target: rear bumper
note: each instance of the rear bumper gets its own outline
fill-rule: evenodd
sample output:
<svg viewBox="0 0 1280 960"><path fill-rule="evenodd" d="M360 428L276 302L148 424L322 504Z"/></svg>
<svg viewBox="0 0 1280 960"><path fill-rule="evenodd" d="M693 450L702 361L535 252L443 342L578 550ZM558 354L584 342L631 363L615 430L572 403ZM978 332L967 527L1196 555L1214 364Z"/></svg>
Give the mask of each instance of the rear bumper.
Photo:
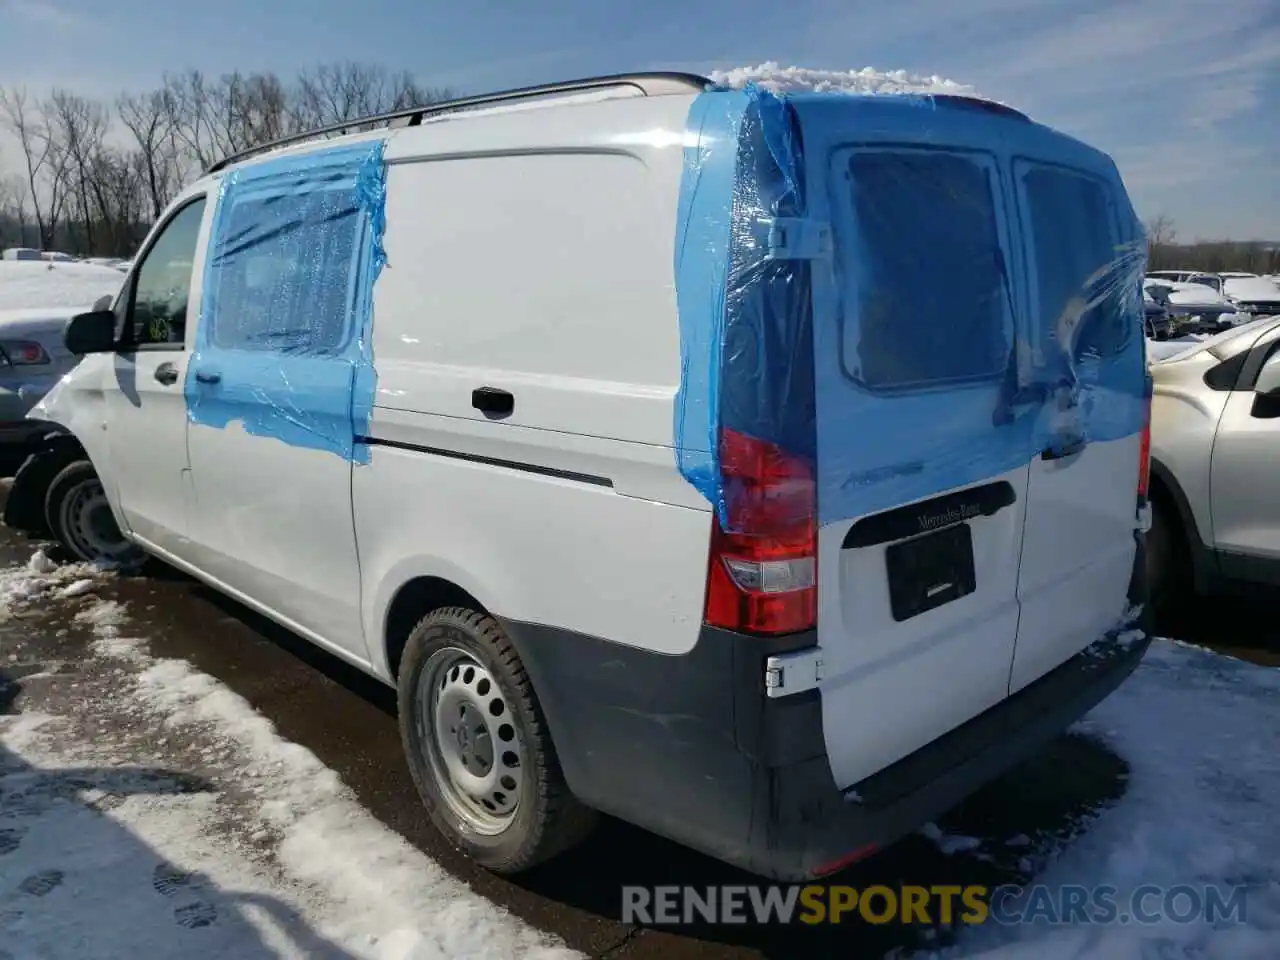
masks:
<svg viewBox="0 0 1280 960"><path fill-rule="evenodd" d="M664 656L542 626L511 622L505 624L530 674L547 719L568 785L584 803L754 873L782 881L801 881L835 871L856 853L886 846L951 807L1065 729L1113 691L1137 667L1151 640L1141 613L1075 657L996 706L862 782L843 789L834 782L826 755L818 690L770 700L763 693L764 660L768 656L814 644L812 632L769 641L705 627L695 648L684 656ZM1130 589L1131 604L1145 602L1142 537Z"/></svg>
<svg viewBox="0 0 1280 960"><path fill-rule="evenodd" d="M824 759L774 771L769 788L776 810L762 851L761 873L787 880L817 877L836 871L855 855L884 847L950 808L1034 752L1109 695L1137 667L1151 640L1145 631L1124 644L1111 635L1005 701L880 772L853 786L846 794L859 798L855 803L835 788Z"/></svg>

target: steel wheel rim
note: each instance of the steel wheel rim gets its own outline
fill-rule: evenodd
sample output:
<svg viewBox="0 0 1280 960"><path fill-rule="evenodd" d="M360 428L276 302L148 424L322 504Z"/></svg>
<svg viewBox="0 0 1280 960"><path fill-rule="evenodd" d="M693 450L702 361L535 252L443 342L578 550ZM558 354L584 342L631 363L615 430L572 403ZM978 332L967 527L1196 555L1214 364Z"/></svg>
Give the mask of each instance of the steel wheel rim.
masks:
<svg viewBox="0 0 1280 960"><path fill-rule="evenodd" d="M514 714L493 674L467 651L450 646L431 655L425 664L417 695L418 726L434 780L451 812L477 835L494 836L506 830L519 810L523 784L524 746Z"/></svg>
<svg viewBox="0 0 1280 960"><path fill-rule="evenodd" d="M85 559L92 561L118 562L134 550L133 544L124 537L116 523L100 480L94 479L78 483L62 500L59 507L59 528L75 552Z"/></svg>

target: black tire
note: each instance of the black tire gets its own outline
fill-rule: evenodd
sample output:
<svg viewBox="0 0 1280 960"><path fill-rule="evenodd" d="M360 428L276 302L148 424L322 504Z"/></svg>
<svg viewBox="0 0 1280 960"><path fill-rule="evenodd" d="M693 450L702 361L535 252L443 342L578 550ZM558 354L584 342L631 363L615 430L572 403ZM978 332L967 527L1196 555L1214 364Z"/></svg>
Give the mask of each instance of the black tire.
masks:
<svg viewBox="0 0 1280 960"><path fill-rule="evenodd" d="M529 678L518 655L497 622L487 615L456 607L435 610L418 622L408 638L398 679L399 722L405 756L419 794L437 829L454 847L494 873L518 874L559 854L582 841L594 828L597 815L574 798L564 781L548 728ZM433 680L426 675L429 663L453 651L468 654L493 678L518 730L521 751L519 800L509 822L496 833L485 835L470 825L445 793L457 792L428 753L437 749L430 705L432 693L423 687Z"/></svg>
<svg viewBox="0 0 1280 960"><path fill-rule="evenodd" d="M7 526L35 538L48 538L54 536L47 522L45 507L48 488L54 477L69 464L84 456L77 444L54 444L29 454L17 470L5 506L4 521Z"/></svg>
<svg viewBox="0 0 1280 960"><path fill-rule="evenodd" d="M1148 586L1152 607L1157 616L1168 616L1180 612L1190 599L1194 588L1189 548L1178 513L1163 499L1152 500L1152 525L1146 540Z"/></svg>
<svg viewBox="0 0 1280 960"><path fill-rule="evenodd" d="M148 556L140 548L126 540L120 532L108 507L102 506L96 514L102 533L101 542L119 544L114 551L94 551L91 546L98 538L89 536L74 529L76 519L74 507L77 498L101 494L102 484L89 460L77 459L66 465L51 481L45 496L44 510L47 527L66 552L79 561L100 563L128 571L140 569L145 563Z"/></svg>

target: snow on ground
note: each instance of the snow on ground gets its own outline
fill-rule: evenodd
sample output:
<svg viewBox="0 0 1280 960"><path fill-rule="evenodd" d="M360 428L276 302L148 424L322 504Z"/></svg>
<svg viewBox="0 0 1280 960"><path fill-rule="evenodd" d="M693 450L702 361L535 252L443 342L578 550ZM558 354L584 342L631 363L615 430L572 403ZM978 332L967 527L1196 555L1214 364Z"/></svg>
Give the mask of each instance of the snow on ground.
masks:
<svg viewBox="0 0 1280 960"><path fill-rule="evenodd" d="M707 78L726 86L739 87L753 81L775 93L818 92L839 92L857 94L943 94L975 96L974 88L946 78L913 74L900 70L883 72L869 67L845 71L823 70L792 66L784 68L776 62L771 61L755 66L746 66L710 73Z"/></svg>
<svg viewBox="0 0 1280 960"><path fill-rule="evenodd" d="M1063 927L989 925L965 935L951 956L1004 960L1146 960L1150 958L1198 960L1262 960L1280 955L1280 669L1252 665L1197 647L1161 640L1152 647L1138 671L1080 724L1080 731L1102 737L1131 767L1125 796L1072 841L1036 876L1036 884L1093 886L1107 883L1119 889L1116 903L1123 906L1129 893L1141 886L1219 885L1227 896L1232 885L1245 885L1245 923L1211 928L1206 922ZM1144 903L1148 910L1160 904L1157 897Z"/></svg>
<svg viewBox="0 0 1280 960"><path fill-rule="evenodd" d="M89 309L103 295L117 293L125 278L124 274L113 268L81 263L29 261L0 261L0 310L64 307Z"/></svg>
<svg viewBox="0 0 1280 960"><path fill-rule="evenodd" d="M38 552L26 566L0 572L0 612L18 619L61 602L75 627L93 632L92 654L72 711L30 712L0 719L0 922L6 932L0 956L168 955L379 958L576 956L468 889L365 812L335 775L308 750L280 738L268 721L218 681L180 661L155 659L130 631L127 609L97 597L108 575L83 565L57 566ZM1113 884L1123 896L1139 884L1248 886L1245 923L1213 929L1205 924L985 927L964 930L945 956L1011 960L1147 960L1244 960L1276 956L1280 931L1280 670L1251 665L1200 648L1160 640L1126 684L1080 723L1080 732L1107 742L1131 767L1126 793L1060 849L1037 852L1029 836L1006 842L1028 856L1038 884ZM979 856L980 838L947 836L931 824L922 830L951 856ZM171 772L191 769L190 757L200 758L200 775Z"/></svg>
<svg viewBox="0 0 1280 960"><path fill-rule="evenodd" d="M472 957L568 958L578 956L478 895L366 813L338 777L305 748L282 740L269 722L225 686L182 661L152 658L144 641L129 635L129 617L122 605L95 597L108 575L83 565L56 566L39 552L27 566L0 571L0 621L13 622L60 601L76 611L70 623L93 634L92 655L80 668L70 709L50 711L48 703L0 722L0 958L146 956L358 958L396 960ZM189 771L193 755L200 760L201 775L172 772L178 764Z"/></svg>

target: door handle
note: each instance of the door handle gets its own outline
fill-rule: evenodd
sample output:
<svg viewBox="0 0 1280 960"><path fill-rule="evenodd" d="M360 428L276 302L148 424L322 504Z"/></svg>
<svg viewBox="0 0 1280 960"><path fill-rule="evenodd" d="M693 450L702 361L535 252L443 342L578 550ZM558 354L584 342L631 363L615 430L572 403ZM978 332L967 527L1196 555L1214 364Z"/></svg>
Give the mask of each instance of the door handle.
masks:
<svg viewBox="0 0 1280 960"><path fill-rule="evenodd" d="M154 378L163 385L171 385L177 382L179 376L176 367L170 362L166 362L159 365L154 372Z"/></svg>
<svg viewBox="0 0 1280 960"><path fill-rule="evenodd" d="M221 374L214 371L198 370L195 375L197 381L206 384L216 384L220 382L221 378Z"/></svg>
<svg viewBox="0 0 1280 960"><path fill-rule="evenodd" d="M489 416L505 416L511 414L514 408L514 397L510 392L497 388L485 386L473 390L472 397L472 406Z"/></svg>
<svg viewBox="0 0 1280 960"><path fill-rule="evenodd" d="M1068 458L1082 451L1088 443L1083 436L1073 436L1057 447L1047 447L1039 454L1042 460L1049 461Z"/></svg>

